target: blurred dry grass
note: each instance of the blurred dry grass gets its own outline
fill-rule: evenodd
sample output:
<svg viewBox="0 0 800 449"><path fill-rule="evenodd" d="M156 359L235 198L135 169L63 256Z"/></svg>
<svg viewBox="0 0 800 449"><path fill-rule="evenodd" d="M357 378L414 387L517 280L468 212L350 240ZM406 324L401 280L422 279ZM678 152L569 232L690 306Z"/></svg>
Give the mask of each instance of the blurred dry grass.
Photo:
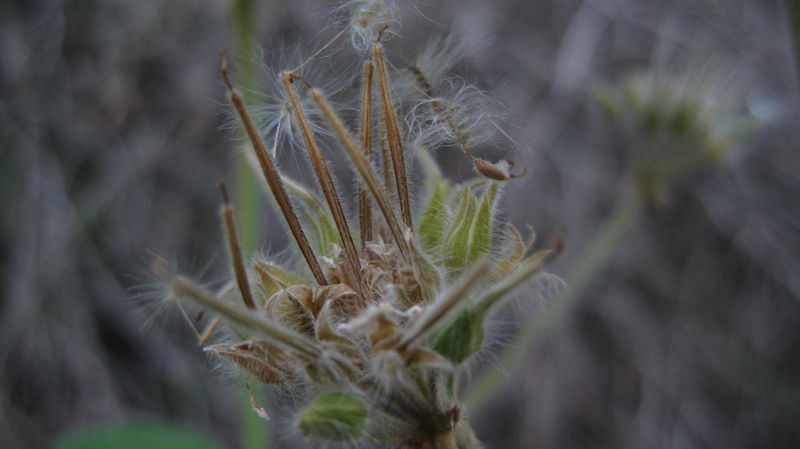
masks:
<svg viewBox="0 0 800 449"><path fill-rule="evenodd" d="M562 233L568 248L551 271L565 274L625 188L624 140L592 105L591 90L657 64L681 71L682 53L731 62L740 84L734 91L762 126L737 147L720 170L704 172L681 184L666 206L648 211L580 302L519 372L509 374L508 385L484 411L472 413L479 435L491 448L558 447L796 447L800 441L800 147L797 81L788 24L780 1L714 0L568 0L446 1L417 3L426 18L484 42L461 67L509 105L517 126L510 131L524 148L508 156L530 168L530 175L513 183L505 201L514 224L530 223L545 237ZM0 343L0 448L45 448L64 430L131 417L155 417L199 428L236 447L236 390L212 371L182 322L167 317L159 327L142 332L141 305L129 298L147 264L147 251L202 261L221 252L213 181L232 170L232 139L221 130L223 93L216 73L217 51L232 46L228 3L215 1L95 1L19 0L0 3L0 196L3 206L0 233L1 312ZM265 47L315 33L325 25L327 2L262 0L257 6L260 40ZM425 20L413 20L402 29L412 47L422 39L412 22L431 28ZM521 316L536 312L537 304L517 304ZM280 249L282 233L271 233L271 245ZM225 274L218 265L211 265L209 279Z"/></svg>

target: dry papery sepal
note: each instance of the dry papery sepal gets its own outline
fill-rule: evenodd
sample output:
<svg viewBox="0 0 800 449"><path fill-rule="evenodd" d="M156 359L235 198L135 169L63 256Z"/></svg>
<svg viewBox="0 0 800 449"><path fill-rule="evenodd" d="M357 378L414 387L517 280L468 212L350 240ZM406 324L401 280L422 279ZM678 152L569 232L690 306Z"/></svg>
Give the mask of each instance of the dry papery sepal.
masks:
<svg viewBox="0 0 800 449"><path fill-rule="evenodd" d="M354 133L325 93L291 69L275 74L285 92L293 130L300 136L322 195L282 174L232 80L223 54L221 70L235 113L247 134L265 181L294 239L307 270L296 270L259 256L247 262L239 245L233 208L223 187L222 216L234 280L218 293L203 288L187 277L176 275L170 283L173 296L215 313L214 328L198 334L206 350L232 362L252 380L307 395L304 409L297 414L297 429L308 438L357 445L375 445L394 448L469 449L480 447L457 396L467 362L484 346L485 322L496 306L522 286L535 280L554 253L549 250L530 251L535 242L498 218L497 205L506 182L512 179L508 162L491 163L471 153L472 133L481 128L480 117L459 117L473 107L460 107L458 95L448 98L434 92L431 83L410 108L413 112L428 109L416 129L408 133L398 118L401 101L394 97L391 77L401 75L387 58L382 41L394 6L361 0L353 3L352 41L364 56L356 76L360 76L358 133ZM458 183L445 179L423 145L456 144L474 163L478 177ZM351 194L359 197L358 218L347 216L324 154L335 151L346 157L360 181ZM415 207L409 172L424 166L424 201ZM330 138L320 139L308 118L312 114L328 129ZM311 228L315 238L309 241L304 230ZM414 154L406 149L413 142Z"/></svg>

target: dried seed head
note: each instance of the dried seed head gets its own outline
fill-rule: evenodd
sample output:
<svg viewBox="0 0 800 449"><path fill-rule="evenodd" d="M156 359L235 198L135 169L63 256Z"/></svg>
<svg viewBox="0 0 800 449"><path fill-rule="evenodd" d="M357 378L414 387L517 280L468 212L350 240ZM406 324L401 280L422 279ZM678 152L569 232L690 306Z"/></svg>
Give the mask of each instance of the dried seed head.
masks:
<svg viewBox="0 0 800 449"><path fill-rule="evenodd" d="M305 435L324 440L350 443L359 440L379 440L394 447L448 447L469 449L477 446L459 410L457 381L464 363L484 345L484 321L493 307L539 271L548 258L542 251L525 258L531 244L512 230L503 244L495 207L503 182L513 178L511 161L489 162L474 155L473 148L495 142L499 106L481 91L454 78L444 78L464 46L452 38L440 40L422 51L410 70L417 95L411 105L396 101L390 78L397 78L378 38L395 14L394 1L354 0L341 7L350 11L348 27L309 58L282 66L295 68L278 75L270 70L265 81L271 86L258 116L269 142L266 146L253 125L242 97L226 77L230 98L252 142L269 187L284 214L314 280L259 257L247 264L236 247L236 233L228 231L236 280L216 295L177 275L169 281L177 297L191 300L213 312L239 341L209 346L207 350L231 361L261 383L286 386L317 395L298 417L297 426ZM307 80L319 81L308 73L347 30L354 45L372 58L363 63L363 90L351 104L360 104L360 134L357 140L342 117L342 109L328 101L323 86L310 87ZM359 177L359 210L360 248L332 179L325 156L334 143L343 148ZM280 173L268 152L302 143L310 158L323 196ZM456 185L446 179L426 151L453 146L472 160L477 173L488 179ZM406 175L407 145L412 140L423 152L421 159L430 196L425 206L415 211L409 181L418 177ZM397 110L409 112L409 128L397 122ZM235 229L229 204L223 210L228 230ZM381 141L382 156L369 157L373 141ZM374 161L383 157L384 178L378 178ZM295 214L289 195L302 204L300 218ZM314 249L305 237L304 227L313 231ZM328 129L335 139L316 139Z"/></svg>
<svg viewBox="0 0 800 449"><path fill-rule="evenodd" d="M206 347L206 351L211 352L230 360L258 381L267 384L279 384L293 381L297 377L291 356L278 346L265 341L249 341L232 345L219 344Z"/></svg>

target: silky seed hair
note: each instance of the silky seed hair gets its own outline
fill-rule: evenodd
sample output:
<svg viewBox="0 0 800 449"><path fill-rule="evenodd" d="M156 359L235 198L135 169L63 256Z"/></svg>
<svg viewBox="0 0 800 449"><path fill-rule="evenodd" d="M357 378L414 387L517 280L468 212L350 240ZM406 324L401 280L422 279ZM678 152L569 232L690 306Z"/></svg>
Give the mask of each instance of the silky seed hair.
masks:
<svg viewBox="0 0 800 449"><path fill-rule="evenodd" d="M474 51L478 44L475 39L469 39L451 32L445 35L432 38L413 58L397 68L398 76L395 80L395 85L398 99L404 104L423 98L432 98L441 94L438 89L439 84L451 76L455 65L466 57L468 48Z"/></svg>
<svg viewBox="0 0 800 449"><path fill-rule="evenodd" d="M244 90L251 115L273 158L277 157L279 152L289 152L295 154L299 151L304 151L303 137L297 125L293 107L280 77L280 72L289 71L324 88L333 95L346 90L348 85L352 83L352 77L344 76L332 77L326 61L321 55L315 58L316 64L307 64L312 53L297 45L285 45L269 53L261 51L250 58L257 63L258 86ZM316 135L325 136L328 130L322 126L318 115L304 97L299 100L307 114L309 124ZM228 126L237 127L237 117L231 117Z"/></svg>
<svg viewBox="0 0 800 449"><path fill-rule="evenodd" d="M358 52L367 52L376 39L387 27L391 27L394 31L399 27L398 10L395 0L352 0L346 2L337 9L347 14L349 19L348 26L352 45Z"/></svg>
<svg viewBox="0 0 800 449"><path fill-rule="evenodd" d="M407 119L409 129L413 130L416 143L433 150L449 146L454 146L464 152L469 152L473 149L496 141L498 137L498 124L502 119L499 102L474 85L469 84L458 78L450 78L440 84L441 95L418 100L409 112Z"/></svg>

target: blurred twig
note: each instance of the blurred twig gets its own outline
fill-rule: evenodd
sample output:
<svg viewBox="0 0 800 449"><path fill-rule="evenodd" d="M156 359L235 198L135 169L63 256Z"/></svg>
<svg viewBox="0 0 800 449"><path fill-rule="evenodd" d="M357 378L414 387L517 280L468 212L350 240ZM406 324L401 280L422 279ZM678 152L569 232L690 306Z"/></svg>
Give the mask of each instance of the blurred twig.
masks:
<svg viewBox="0 0 800 449"><path fill-rule="evenodd" d="M534 349L550 331L563 317L568 309L581 295L586 287L604 266L614 249L635 223L641 212L643 205L639 195L632 195L620 203L612 215L608 218L590 244L586 251L576 264L566 280L566 288L545 309L529 318L521 327L521 332L514 343L500 357L498 364L503 371L496 369L489 370L477 379L466 402L470 410L479 410L493 397L505 380L504 371L512 372L526 360L525 356Z"/></svg>

